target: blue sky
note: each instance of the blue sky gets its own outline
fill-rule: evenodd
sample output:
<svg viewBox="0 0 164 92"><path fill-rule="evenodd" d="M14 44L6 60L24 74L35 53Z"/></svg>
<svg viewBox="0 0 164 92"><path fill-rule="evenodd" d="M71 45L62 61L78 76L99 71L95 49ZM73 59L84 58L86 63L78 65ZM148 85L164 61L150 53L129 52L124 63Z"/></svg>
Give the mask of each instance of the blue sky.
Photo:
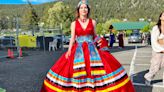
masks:
<svg viewBox="0 0 164 92"><path fill-rule="evenodd" d="M27 4L27 1L25 0L0 0L0 4ZM32 4L39 4L47 2L56 1L54 0L28 0L31 1Z"/></svg>

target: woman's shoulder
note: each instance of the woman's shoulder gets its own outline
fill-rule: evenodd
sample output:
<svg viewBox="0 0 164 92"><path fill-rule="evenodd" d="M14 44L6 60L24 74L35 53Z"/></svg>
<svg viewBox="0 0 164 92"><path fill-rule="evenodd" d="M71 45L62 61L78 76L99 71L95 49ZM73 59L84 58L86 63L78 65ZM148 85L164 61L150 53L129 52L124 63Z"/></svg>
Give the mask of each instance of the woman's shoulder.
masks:
<svg viewBox="0 0 164 92"><path fill-rule="evenodd" d="M158 25L154 25L156 26L153 26L152 30L159 30Z"/></svg>
<svg viewBox="0 0 164 92"><path fill-rule="evenodd" d="M73 21L71 24L71 26L75 26L76 21Z"/></svg>
<svg viewBox="0 0 164 92"><path fill-rule="evenodd" d="M96 22L94 19L91 19L93 23Z"/></svg>
<svg viewBox="0 0 164 92"><path fill-rule="evenodd" d="M157 25L156 25L154 26L153 27L151 33L154 34L159 34L159 29Z"/></svg>
<svg viewBox="0 0 164 92"><path fill-rule="evenodd" d="M96 26L96 21L93 19L91 19L94 26L95 24Z"/></svg>

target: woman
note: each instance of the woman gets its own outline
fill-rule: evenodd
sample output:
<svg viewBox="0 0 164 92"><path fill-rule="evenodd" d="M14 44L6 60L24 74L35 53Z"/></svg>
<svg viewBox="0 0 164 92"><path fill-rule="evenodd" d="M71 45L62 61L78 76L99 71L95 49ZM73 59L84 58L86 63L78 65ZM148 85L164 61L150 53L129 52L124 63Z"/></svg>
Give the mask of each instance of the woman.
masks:
<svg viewBox="0 0 164 92"><path fill-rule="evenodd" d="M115 34L113 32L113 28L112 24L109 28L110 35L109 38L110 48L112 48L115 41Z"/></svg>
<svg viewBox="0 0 164 92"><path fill-rule="evenodd" d="M153 27L151 34L151 40L152 50L153 48L152 54L151 65L149 69L149 72L145 74L144 78L146 79L146 84L150 85L151 83L151 81L157 72L163 67L164 67L164 12L162 12L159 17L158 23Z"/></svg>
<svg viewBox="0 0 164 92"><path fill-rule="evenodd" d="M119 48L124 48L124 34L121 30L118 34L119 46Z"/></svg>
<svg viewBox="0 0 164 92"><path fill-rule="evenodd" d="M77 18L71 25L71 38L68 51L60 57L60 58L57 62L49 71L44 81L43 86L41 92L72 92L84 92L82 91L89 92L134 92L134 89L131 82L122 66L118 62L108 51L103 50L99 50L95 47L93 39L95 38L97 41L95 30L96 23L95 20L89 18L90 9L88 3L84 0L80 1L77 7Z"/></svg>

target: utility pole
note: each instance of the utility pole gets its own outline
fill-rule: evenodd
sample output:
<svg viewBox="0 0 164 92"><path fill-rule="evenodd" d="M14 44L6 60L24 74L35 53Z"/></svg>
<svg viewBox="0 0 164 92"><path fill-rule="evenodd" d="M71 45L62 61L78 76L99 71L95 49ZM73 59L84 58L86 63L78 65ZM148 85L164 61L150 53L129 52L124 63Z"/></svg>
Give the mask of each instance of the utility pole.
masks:
<svg viewBox="0 0 164 92"><path fill-rule="evenodd" d="M61 40L62 40L61 43L62 41L61 46L62 52L64 50L63 45L63 41L64 37L62 27L62 22L60 25L61 35L62 35Z"/></svg>
<svg viewBox="0 0 164 92"><path fill-rule="evenodd" d="M20 51L19 41L19 37L18 39L19 33L19 19L17 15L16 17L16 35L17 45L17 49L18 57L20 56L19 49Z"/></svg>
<svg viewBox="0 0 164 92"><path fill-rule="evenodd" d="M42 37L43 42L43 46L44 52L45 54L45 48L46 50L45 45L45 37L43 28L44 22L42 22L39 24L40 30L42 33L43 39Z"/></svg>

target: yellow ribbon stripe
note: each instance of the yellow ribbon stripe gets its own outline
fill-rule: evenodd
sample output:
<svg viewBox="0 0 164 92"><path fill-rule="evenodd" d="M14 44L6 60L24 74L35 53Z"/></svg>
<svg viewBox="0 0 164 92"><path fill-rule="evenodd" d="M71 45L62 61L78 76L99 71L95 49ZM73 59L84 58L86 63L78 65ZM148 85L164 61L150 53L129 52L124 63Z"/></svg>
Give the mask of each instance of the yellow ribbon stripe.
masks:
<svg viewBox="0 0 164 92"><path fill-rule="evenodd" d="M129 82L129 78L128 78L121 83L115 86L107 88L107 89L99 91L95 91L98 92L109 92L117 89L123 86L127 83Z"/></svg>
<svg viewBox="0 0 164 92"><path fill-rule="evenodd" d="M73 77L77 77L82 75L86 75L86 71L80 71L82 72L73 73Z"/></svg>
<svg viewBox="0 0 164 92"><path fill-rule="evenodd" d="M97 75L106 74L105 70L92 70L91 73L93 75Z"/></svg>
<svg viewBox="0 0 164 92"><path fill-rule="evenodd" d="M115 86L107 88L108 89L102 90L96 90L96 92L109 92L117 89L123 86L127 83L128 83L130 79L128 78L121 83ZM60 89L54 86L53 86L46 81L44 81L45 86L46 86L55 91L60 92L76 92L72 90L66 90L68 91ZM85 90L87 91L83 91L86 92L92 92L89 90Z"/></svg>

